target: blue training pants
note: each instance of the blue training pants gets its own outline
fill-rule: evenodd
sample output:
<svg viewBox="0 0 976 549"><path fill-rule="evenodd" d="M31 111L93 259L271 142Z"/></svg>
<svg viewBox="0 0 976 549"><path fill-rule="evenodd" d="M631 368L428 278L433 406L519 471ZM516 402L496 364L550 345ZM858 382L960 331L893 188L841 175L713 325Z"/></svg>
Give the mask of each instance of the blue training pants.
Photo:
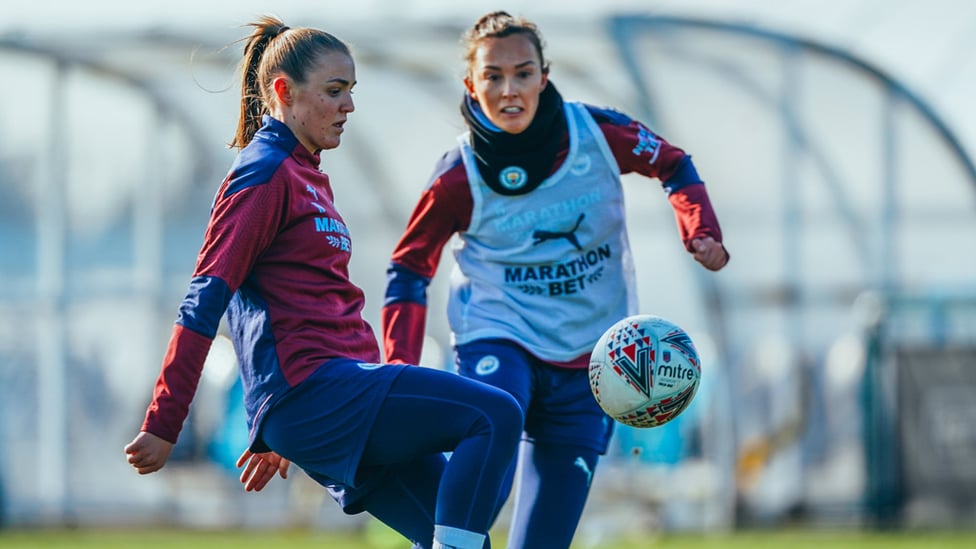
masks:
<svg viewBox="0 0 976 549"><path fill-rule="evenodd" d="M309 441L309 436L291 437L287 435L289 425L296 429L312 429L321 418L315 418L316 401L329 398L329 387L304 392L297 398L287 399L270 411L262 429L266 443L281 455L290 459L327 488L348 513L366 511L415 543L414 547L430 548L435 524L486 534L496 513L506 471L515 454L523 424L522 413L515 399L502 390L440 370L416 366L404 368L386 394L366 437L361 451L355 487L336 481L337 473L329 470L330 462L317 460L314 444L296 447L288 442L297 438ZM443 456L446 452L452 453L450 461Z"/></svg>

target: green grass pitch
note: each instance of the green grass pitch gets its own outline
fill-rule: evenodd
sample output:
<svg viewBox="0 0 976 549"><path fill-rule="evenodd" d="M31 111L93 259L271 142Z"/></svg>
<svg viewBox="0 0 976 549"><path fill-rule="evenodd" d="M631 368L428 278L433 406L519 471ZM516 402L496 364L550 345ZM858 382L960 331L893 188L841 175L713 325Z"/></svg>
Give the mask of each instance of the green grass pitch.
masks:
<svg viewBox="0 0 976 549"><path fill-rule="evenodd" d="M0 530L0 548L55 548L106 549L143 547L202 549L325 549L406 549L410 545L394 533L378 528L367 528L365 532L342 533L302 530L276 530L198 531L182 529L126 530L115 529L107 530L84 529L66 530ZM629 539L592 545L579 541L573 549L750 549L873 549L971 549L976 547L976 532L890 532L795 530L692 535L653 534L641 539ZM492 534L493 548L505 548L503 534Z"/></svg>

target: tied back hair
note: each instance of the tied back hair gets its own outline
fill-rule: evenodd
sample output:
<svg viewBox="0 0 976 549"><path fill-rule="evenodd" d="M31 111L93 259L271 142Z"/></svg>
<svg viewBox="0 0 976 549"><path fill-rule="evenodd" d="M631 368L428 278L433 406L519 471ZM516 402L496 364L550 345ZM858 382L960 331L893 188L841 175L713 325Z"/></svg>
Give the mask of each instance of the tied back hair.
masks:
<svg viewBox="0 0 976 549"><path fill-rule="evenodd" d="M244 54L241 66L242 78L240 111L237 131L229 146L239 148L245 147L261 127L263 115L269 114L274 101L273 82L277 76L285 75L297 84L305 83L308 72L313 69L321 54L336 52L351 56L349 48L344 42L327 32L306 27L292 29L274 16L263 16L257 21L246 25L255 29L245 40Z"/></svg>
<svg viewBox="0 0 976 549"><path fill-rule="evenodd" d="M503 38L514 35L520 34L528 38L538 53L541 69L545 75L549 70L549 62L544 55L544 42L541 32L536 24L523 17L515 17L505 11L494 11L481 16L462 36L461 40L465 63L468 74L474 63L477 48L482 41L493 38Z"/></svg>

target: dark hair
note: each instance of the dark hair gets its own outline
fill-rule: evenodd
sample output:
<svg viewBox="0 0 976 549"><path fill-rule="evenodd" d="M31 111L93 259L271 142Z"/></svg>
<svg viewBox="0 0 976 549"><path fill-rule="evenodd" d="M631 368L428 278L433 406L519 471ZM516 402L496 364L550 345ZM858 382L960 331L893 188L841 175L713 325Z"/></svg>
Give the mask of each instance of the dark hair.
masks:
<svg viewBox="0 0 976 549"><path fill-rule="evenodd" d="M256 22L247 24L255 29L246 39L242 64L242 80L240 113L237 131L229 146L242 148L248 144L261 125L261 117L269 112L274 100L272 81L282 73L298 83L304 83L308 72L314 65L319 55L331 52L338 52L351 55L349 48L344 42L327 32L311 28L291 28L275 17L263 16Z"/></svg>
<svg viewBox="0 0 976 549"><path fill-rule="evenodd" d="M483 41L490 38L502 38L513 35L520 34L525 35L537 50L543 72L549 72L549 62L544 55L544 41L537 25L522 17L515 17L504 11L495 11L486 14L479 18L462 36L463 57L468 71L472 65L478 45Z"/></svg>

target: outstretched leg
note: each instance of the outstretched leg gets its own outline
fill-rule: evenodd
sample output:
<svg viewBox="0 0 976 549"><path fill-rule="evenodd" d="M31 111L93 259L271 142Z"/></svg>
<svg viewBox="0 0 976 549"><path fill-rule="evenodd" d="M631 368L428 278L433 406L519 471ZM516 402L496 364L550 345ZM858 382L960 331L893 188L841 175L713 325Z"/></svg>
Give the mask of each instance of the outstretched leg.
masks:
<svg viewBox="0 0 976 549"><path fill-rule="evenodd" d="M522 427L522 414L515 400L503 391L445 372L417 367L408 369L396 380L378 414L360 462L364 471L372 467L407 463L411 465L396 465L394 478L406 488L418 507L431 514L422 522L416 516L403 521L395 500L403 499L383 490L373 493L363 502L367 511L403 533L430 528L432 518L434 540L451 547L480 549L495 515L500 486L514 454ZM451 456L438 471L437 463L428 460L416 464L416 456L451 451ZM408 521L409 526L397 525Z"/></svg>
<svg viewBox="0 0 976 549"><path fill-rule="evenodd" d="M428 549L434 533L437 494L446 462L444 454L436 453L422 457L421 459L392 466L387 476L363 497L359 504L368 513L408 539L415 542L414 547Z"/></svg>
<svg viewBox="0 0 976 549"><path fill-rule="evenodd" d="M514 510L509 535L509 549L516 549L544 547L552 549L569 548L583 511L599 456L595 450L578 446L536 443L523 443L519 458L519 478Z"/></svg>
<svg viewBox="0 0 976 549"><path fill-rule="evenodd" d="M330 492L348 514L369 511L423 549L436 547L432 541L462 549L481 549L486 543L504 475L515 453L524 418L516 401L504 391L440 370L416 366L364 365L354 361L334 360L315 373L270 410L261 427L262 442L303 469ZM364 428L359 413L368 413L376 403L369 429ZM385 380L390 384L379 392L369 390ZM452 452L449 462L442 454Z"/></svg>

